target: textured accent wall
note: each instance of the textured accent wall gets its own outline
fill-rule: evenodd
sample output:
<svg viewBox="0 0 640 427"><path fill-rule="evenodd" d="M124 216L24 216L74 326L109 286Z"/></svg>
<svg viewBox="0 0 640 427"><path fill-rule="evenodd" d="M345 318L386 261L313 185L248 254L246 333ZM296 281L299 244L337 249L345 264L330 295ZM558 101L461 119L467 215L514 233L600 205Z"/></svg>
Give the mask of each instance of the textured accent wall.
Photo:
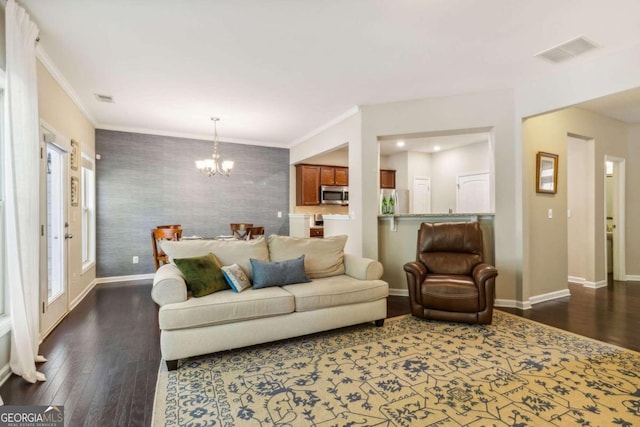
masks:
<svg viewBox="0 0 640 427"><path fill-rule="evenodd" d="M226 143L220 142L219 151L223 158L236 161L230 177L216 176L208 179L195 168L195 160L211 157L214 143L207 141L104 130L96 130L96 152L101 158L96 161L97 191L97 278L151 273L155 271L152 257L150 229L161 224L182 224L184 236L213 236L230 233L229 224L233 222L244 222L265 226L265 235L274 234L288 235L289 183L289 149ZM132 256L139 256L139 264L132 264ZM282 212L282 218L277 217L277 212Z"/></svg>

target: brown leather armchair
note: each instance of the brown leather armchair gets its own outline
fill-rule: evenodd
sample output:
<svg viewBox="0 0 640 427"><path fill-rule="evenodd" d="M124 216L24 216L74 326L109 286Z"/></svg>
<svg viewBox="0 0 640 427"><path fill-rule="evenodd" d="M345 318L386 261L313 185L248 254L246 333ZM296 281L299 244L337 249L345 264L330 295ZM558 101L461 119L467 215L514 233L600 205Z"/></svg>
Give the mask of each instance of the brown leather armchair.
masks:
<svg viewBox="0 0 640 427"><path fill-rule="evenodd" d="M457 223L422 223L418 232L416 261L405 263L404 268L406 274L410 299L411 312L415 316L428 319L459 322L487 324L491 324L495 294L495 278L498 274L497 270L492 266L483 262L483 245L482 232L477 222L459 222Z"/></svg>

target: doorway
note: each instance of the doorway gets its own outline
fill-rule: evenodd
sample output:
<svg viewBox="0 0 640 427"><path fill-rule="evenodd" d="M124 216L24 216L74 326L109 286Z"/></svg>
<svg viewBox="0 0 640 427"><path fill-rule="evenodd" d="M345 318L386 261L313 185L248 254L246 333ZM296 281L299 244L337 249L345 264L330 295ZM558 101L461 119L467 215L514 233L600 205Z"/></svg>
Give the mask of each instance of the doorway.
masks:
<svg viewBox="0 0 640 427"><path fill-rule="evenodd" d="M40 337L45 338L68 312L68 273L67 262L68 246L67 241L71 236L68 232L67 212L69 180L68 176L69 154L62 144L56 143L56 136L45 127L41 127L41 207L41 227L40 234L41 238L40 295L41 306L40 315Z"/></svg>
<svg viewBox="0 0 640 427"><path fill-rule="evenodd" d="M604 229L605 237L605 273L612 271L614 281L626 281L625 255L625 160L621 158L610 156L605 156L605 212L605 225Z"/></svg>

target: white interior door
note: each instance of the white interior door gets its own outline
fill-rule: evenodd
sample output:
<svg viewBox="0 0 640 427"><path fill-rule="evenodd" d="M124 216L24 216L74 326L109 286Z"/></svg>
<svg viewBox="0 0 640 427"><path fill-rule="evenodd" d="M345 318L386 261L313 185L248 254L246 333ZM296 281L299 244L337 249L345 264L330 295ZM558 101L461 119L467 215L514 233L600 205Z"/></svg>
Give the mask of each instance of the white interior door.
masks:
<svg viewBox="0 0 640 427"><path fill-rule="evenodd" d="M43 339L68 312L68 298L67 239L71 237L68 233L67 208L69 181L68 172L69 156L65 149L50 141L53 136L43 132L41 141L41 205L47 209L41 209L43 217L41 221L41 255L40 278L40 296L41 302L40 334Z"/></svg>
<svg viewBox="0 0 640 427"><path fill-rule="evenodd" d="M413 208L412 213L431 213L431 193L430 178L426 177L414 177L413 184Z"/></svg>
<svg viewBox="0 0 640 427"><path fill-rule="evenodd" d="M485 213L490 212L490 177L489 172L466 174L458 175L457 180L456 212L460 213Z"/></svg>

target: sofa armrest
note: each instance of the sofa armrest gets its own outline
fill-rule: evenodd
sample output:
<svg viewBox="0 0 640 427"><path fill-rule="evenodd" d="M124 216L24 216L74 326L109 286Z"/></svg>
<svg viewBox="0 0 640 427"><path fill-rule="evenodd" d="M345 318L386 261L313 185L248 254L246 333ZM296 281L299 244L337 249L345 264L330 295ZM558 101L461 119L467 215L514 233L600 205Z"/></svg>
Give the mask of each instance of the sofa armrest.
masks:
<svg viewBox="0 0 640 427"><path fill-rule="evenodd" d="M167 264L160 267L156 272L153 281L153 287L151 293L152 299L160 306L173 303L187 301L187 287L183 277L178 268L172 264Z"/></svg>
<svg viewBox="0 0 640 427"><path fill-rule="evenodd" d="M350 254L345 253L344 258L345 274L360 280L376 280L381 278L383 273L383 266L379 261Z"/></svg>

